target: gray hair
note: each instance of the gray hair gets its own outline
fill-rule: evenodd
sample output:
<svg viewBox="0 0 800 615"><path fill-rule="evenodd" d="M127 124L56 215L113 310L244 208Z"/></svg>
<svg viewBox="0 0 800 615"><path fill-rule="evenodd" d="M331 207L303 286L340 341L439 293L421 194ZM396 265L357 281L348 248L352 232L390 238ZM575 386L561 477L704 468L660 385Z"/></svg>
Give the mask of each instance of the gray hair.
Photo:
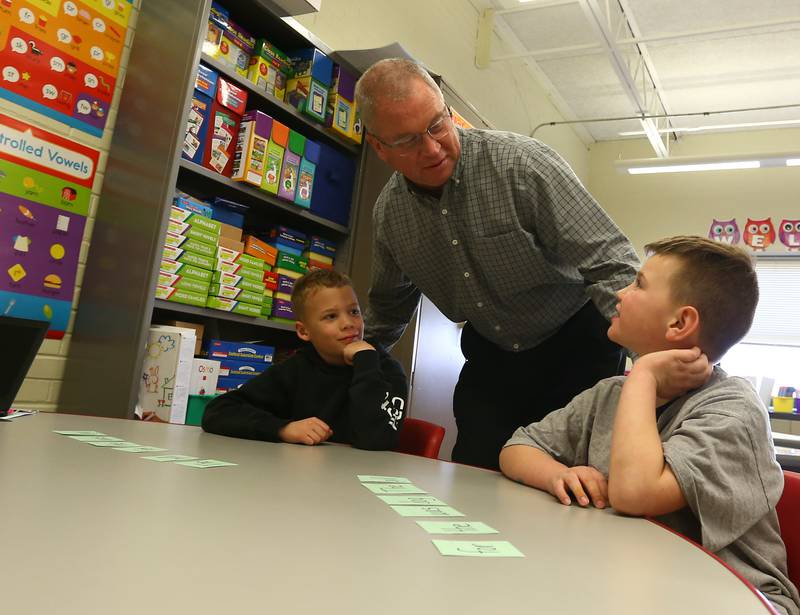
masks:
<svg viewBox="0 0 800 615"><path fill-rule="evenodd" d="M428 72L422 65L414 61L403 58L390 58L376 62L360 77L356 85L355 96L357 108L364 125L368 127L372 125L378 101L387 100L395 102L406 100L410 95L413 82L419 80L425 83L444 103L444 98L440 89Z"/></svg>

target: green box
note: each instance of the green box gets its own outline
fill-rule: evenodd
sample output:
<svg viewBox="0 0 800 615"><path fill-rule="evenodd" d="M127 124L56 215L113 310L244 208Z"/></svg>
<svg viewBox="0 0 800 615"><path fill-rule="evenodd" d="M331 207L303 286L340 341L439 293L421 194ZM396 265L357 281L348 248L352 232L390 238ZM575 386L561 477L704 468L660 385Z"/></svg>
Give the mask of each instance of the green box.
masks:
<svg viewBox="0 0 800 615"><path fill-rule="evenodd" d="M197 239L193 239L183 235L178 235L167 232L165 239L165 246L171 247L180 248L193 253L208 257L216 257L217 245L205 242Z"/></svg>
<svg viewBox="0 0 800 615"><path fill-rule="evenodd" d="M257 317L261 316L261 306L240 302L235 300L212 296L209 296L206 302L206 307L220 310L228 312Z"/></svg>
<svg viewBox="0 0 800 615"><path fill-rule="evenodd" d="M207 296L202 293L196 293L191 291L157 285L155 297L167 301L202 307L206 307Z"/></svg>
<svg viewBox="0 0 800 615"><path fill-rule="evenodd" d="M212 280L212 271L189 264L179 262L174 260L162 259L160 265L160 271L172 274L176 274L186 278L192 278L209 284Z"/></svg>
<svg viewBox="0 0 800 615"><path fill-rule="evenodd" d="M158 278L158 286L172 287L178 289L185 290L201 294L207 295L209 288L209 281L203 281L163 271L159 271Z"/></svg>
<svg viewBox="0 0 800 615"><path fill-rule="evenodd" d="M252 268L263 269L264 261L262 259L240 252L220 246L218 246L216 254L217 260L233 263L237 263Z"/></svg>
<svg viewBox="0 0 800 615"><path fill-rule="evenodd" d="M277 194L279 186L280 173L283 161L285 148L270 139L267 150L267 160L264 178L262 179L261 189L273 194Z"/></svg>
<svg viewBox="0 0 800 615"><path fill-rule="evenodd" d="M185 423L187 425L199 426L201 425L206 406L209 402L217 397L217 395L195 395L189 394L187 408Z"/></svg>
<svg viewBox="0 0 800 615"><path fill-rule="evenodd" d="M239 275L227 273L219 271L215 271L212 275L212 283L235 287L254 292L263 294L265 289L265 285L263 281L256 281L245 278Z"/></svg>
<svg viewBox="0 0 800 615"><path fill-rule="evenodd" d="M217 260L215 271L234 274L255 282L263 282L263 269L258 269L249 267L235 263L231 263L219 260Z"/></svg>
<svg viewBox="0 0 800 615"><path fill-rule="evenodd" d="M193 227L196 227L218 237L220 235L221 227L220 222L199 214L173 205L170 211L170 220L180 223L187 223Z"/></svg>
<svg viewBox="0 0 800 615"><path fill-rule="evenodd" d="M184 249L169 246L165 246L162 252L162 258L190 265L211 271L214 267L214 259L192 252L188 252Z"/></svg>
<svg viewBox="0 0 800 615"><path fill-rule="evenodd" d="M168 232L178 235L182 235L192 239L196 239L211 245L216 245L218 242L219 236L204 230L196 226L192 226L188 223L177 222L173 220L169 220L168 225Z"/></svg>
<svg viewBox="0 0 800 615"><path fill-rule="evenodd" d="M278 268L286 269L303 274L307 273L308 269L308 260L286 252L278 252L277 261L276 259L275 269L280 269Z"/></svg>
<svg viewBox="0 0 800 615"><path fill-rule="evenodd" d="M231 299L236 299L243 302L261 306L263 301L263 295L261 294L235 287L217 284L212 284L209 288L208 294L212 296L221 297Z"/></svg>

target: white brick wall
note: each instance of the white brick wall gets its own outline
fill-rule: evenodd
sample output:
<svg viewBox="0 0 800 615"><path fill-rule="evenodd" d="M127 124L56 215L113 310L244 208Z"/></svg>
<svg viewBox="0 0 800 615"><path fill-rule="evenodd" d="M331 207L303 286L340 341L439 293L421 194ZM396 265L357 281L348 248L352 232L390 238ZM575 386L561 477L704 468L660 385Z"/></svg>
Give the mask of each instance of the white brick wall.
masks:
<svg viewBox="0 0 800 615"><path fill-rule="evenodd" d="M74 323L76 305L85 268L85 264L102 186L109 148L114 128L130 50L141 0L135 0L129 24L114 95L103 137L96 138L59 122L4 100L0 98L0 113L10 116L71 139L100 151L99 161L91 196L90 207L81 248L76 277L76 289L73 301L73 311L64 338L60 340L45 340L31 367L14 403L14 407L51 411L55 411L65 367L67 353Z"/></svg>

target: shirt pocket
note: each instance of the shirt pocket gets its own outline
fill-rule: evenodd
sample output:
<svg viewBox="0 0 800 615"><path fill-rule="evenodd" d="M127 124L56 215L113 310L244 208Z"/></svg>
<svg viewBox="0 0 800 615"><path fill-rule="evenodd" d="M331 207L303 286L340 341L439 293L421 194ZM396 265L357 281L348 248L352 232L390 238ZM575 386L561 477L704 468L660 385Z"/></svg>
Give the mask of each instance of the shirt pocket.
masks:
<svg viewBox="0 0 800 615"><path fill-rule="evenodd" d="M522 229L488 237L474 237L470 244L469 252L472 264L486 290L502 299L525 293L537 287L568 282L569 278L555 266L547 260L534 235Z"/></svg>

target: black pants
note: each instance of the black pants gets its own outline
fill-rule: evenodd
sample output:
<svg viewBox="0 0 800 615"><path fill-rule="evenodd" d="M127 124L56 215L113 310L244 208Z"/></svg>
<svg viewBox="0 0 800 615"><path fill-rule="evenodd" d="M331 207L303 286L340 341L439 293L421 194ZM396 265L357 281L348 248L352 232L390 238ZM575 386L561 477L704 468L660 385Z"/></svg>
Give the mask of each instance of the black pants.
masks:
<svg viewBox="0 0 800 615"><path fill-rule="evenodd" d="M481 336L468 323L462 331L461 350L466 360L455 388L453 404L458 433L452 456L453 461L493 469L499 469L498 459L501 448L517 428L540 420L550 412L564 406L579 393L591 387L603 378L621 374L624 368L624 354L621 348L607 338L608 322L590 301L562 326L560 330L534 348L519 352L505 351Z"/></svg>

